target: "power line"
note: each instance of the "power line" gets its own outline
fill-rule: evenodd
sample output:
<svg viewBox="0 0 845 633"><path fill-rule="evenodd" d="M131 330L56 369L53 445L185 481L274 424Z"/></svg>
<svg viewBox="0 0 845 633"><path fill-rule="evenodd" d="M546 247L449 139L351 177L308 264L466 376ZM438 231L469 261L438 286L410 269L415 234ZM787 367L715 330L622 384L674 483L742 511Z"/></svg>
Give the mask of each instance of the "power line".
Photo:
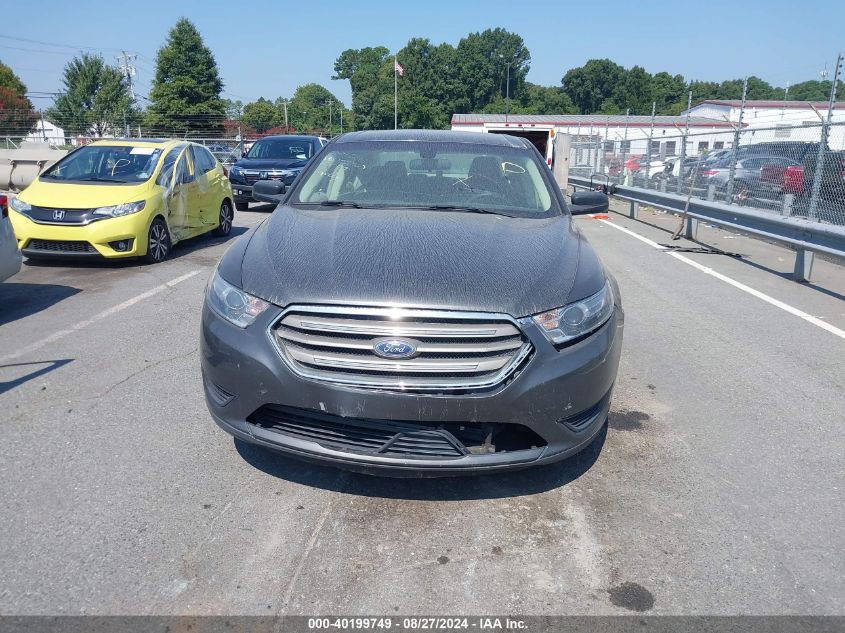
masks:
<svg viewBox="0 0 845 633"><path fill-rule="evenodd" d="M43 45L58 48L82 49L86 50L109 51L119 51L122 49L102 48L95 48L87 46L50 42L17 37L1 34L0 33L0 38L18 41L27 43Z"/></svg>

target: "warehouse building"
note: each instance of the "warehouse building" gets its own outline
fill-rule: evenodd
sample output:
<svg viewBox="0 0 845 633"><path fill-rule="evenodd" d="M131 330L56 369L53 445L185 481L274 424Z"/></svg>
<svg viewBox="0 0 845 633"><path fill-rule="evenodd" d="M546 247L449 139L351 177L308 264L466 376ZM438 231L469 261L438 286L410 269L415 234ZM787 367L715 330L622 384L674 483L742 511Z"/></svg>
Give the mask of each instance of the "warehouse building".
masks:
<svg viewBox="0 0 845 633"><path fill-rule="evenodd" d="M748 100L742 113L743 133L740 144L782 141L819 142L821 134L821 121L827 117L829 102L758 100ZM701 117L722 120L735 124L739 122L742 102L738 100L705 100L689 109L690 117ZM828 145L833 150L845 150L845 102L835 102L832 114Z"/></svg>
<svg viewBox="0 0 845 633"><path fill-rule="evenodd" d="M600 115L554 115L454 114L451 121L452 130L509 134L527 138L532 141L548 162L552 164L554 149L553 139L557 134L568 135L573 149L573 163L596 164L596 158L585 154L601 152L616 155L646 155L650 137L652 141L651 155L657 158L677 155L680 151L680 142L687 123L687 116L656 116L652 125L652 116ZM699 116L689 117L690 140L687 147L689 153L730 147L734 124L721 118Z"/></svg>

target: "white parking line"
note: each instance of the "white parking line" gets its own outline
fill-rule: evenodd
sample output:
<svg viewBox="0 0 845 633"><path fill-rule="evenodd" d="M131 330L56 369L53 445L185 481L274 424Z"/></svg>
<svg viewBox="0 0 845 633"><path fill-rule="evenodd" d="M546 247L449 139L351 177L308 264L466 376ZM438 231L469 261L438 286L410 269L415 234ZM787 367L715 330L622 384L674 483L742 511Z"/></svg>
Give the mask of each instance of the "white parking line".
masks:
<svg viewBox="0 0 845 633"><path fill-rule="evenodd" d="M66 336L91 325L101 320L124 310L138 303L199 274L201 270L195 270L164 283L99 313L86 320L77 323L68 329L60 330L25 347L0 358L0 364L15 359L37 350Z"/></svg>
<svg viewBox="0 0 845 633"><path fill-rule="evenodd" d="M757 298L783 310L845 340L845 331L805 312L731 278L699 263L681 254L673 252L667 252L668 255L724 282ZM604 224L627 234L641 241L658 250L666 252L666 248L655 242L624 227L618 225L608 220L598 219Z"/></svg>

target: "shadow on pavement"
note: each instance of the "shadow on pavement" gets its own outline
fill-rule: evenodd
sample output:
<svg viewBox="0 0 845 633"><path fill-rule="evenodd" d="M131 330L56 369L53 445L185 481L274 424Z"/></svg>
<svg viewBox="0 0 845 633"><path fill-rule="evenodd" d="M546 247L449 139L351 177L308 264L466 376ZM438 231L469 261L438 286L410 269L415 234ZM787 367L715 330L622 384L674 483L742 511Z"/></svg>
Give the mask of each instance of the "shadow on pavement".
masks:
<svg viewBox="0 0 845 633"><path fill-rule="evenodd" d="M394 478L365 475L299 460L263 447L235 439L234 443L237 451L250 465L272 476L292 482L336 492L372 497L415 500L471 500L513 497L541 493L569 484L587 472L598 459L605 442L607 430L606 424L592 444L575 456L558 463L519 471L445 478Z"/></svg>
<svg viewBox="0 0 845 633"><path fill-rule="evenodd" d="M39 312L50 307L55 304L80 292L80 289L69 286L54 284L17 283L13 280L0 284L0 325L7 324Z"/></svg>
<svg viewBox="0 0 845 633"><path fill-rule="evenodd" d="M0 376L8 372L19 373L21 368L30 367L36 367L39 369L34 369L9 380L4 380L0 379L0 395L23 384L61 367L73 361L73 359L60 359L52 361L31 362L0 365Z"/></svg>

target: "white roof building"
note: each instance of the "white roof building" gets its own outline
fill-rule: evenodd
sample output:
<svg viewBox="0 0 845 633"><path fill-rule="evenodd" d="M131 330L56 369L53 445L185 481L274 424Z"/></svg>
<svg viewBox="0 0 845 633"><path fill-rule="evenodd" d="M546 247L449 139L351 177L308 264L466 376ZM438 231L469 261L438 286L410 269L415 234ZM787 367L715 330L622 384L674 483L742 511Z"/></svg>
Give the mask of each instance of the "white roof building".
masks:
<svg viewBox="0 0 845 633"><path fill-rule="evenodd" d="M555 134L569 135L572 140L574 165L583 160L581 153L600 146L604 152L619 155L647 155L648 141L652 139L651 155L657 158L676 155L681 151L681 142L687 123L687 116L655 116L653 130L651 116L630 115L537 115L514 114L507 117L503 114L454 114L451 121L451 130L509 134L529 138L546 158L551 159L551 152L547 150L547 139ZM726 120L699 116L690 116L689 123L690 136L687 145L688 153L731 147L734 125Z"/></svg>
<svg viewBox="0 0 845 633"><path fill-rule="evenodd" d="M64 130L48 120L40 117L36 122L29 134L23 138L23 142L30 143L46 143L54 147L67 144Z"/></svg>
<svg viewBox="0 0 845 633"><path fill-rule="evenodd" d="M762 100L747 100L742 118L743 128L741 143L783 141L817 142L820 140L822 120L826 118L829 104L825 102ZM689 109L690 117L705 117L738 124L740 116L741 100L705 100ZM832 124L829 136L829 146L833 149L845 149L845 102L835 102L832 114Z"/></svg>

